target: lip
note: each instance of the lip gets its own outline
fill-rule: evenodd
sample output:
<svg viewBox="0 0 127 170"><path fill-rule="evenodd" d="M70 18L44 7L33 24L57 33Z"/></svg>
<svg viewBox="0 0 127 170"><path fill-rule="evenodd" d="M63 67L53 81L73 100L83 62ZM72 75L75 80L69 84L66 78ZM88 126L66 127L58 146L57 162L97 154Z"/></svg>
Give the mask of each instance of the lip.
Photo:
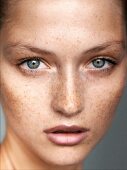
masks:
<svg viewBox="0 0 127 170"><path fill-rule="evenodd" d="M46 129L43 131L46 133L47 137L49 140L51 142L57 145L67 146L71 146L76 145L80 143L87 138L89 130L88 128L81 127L76 125L70 126L62 125L57 126L52 128Z"/></svg>

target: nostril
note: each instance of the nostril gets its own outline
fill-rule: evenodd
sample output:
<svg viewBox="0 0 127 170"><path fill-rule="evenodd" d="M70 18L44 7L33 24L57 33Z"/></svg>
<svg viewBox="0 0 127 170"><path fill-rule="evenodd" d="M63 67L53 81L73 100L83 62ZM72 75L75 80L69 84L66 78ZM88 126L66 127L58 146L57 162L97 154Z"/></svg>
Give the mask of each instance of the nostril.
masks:
<svg viewBox="0 0 127 170"><path fill-rule="evenodd" d="M81 113L83 109L83 107L79 106L81 107L75 107L71 108L63 105L62 107L61 105L61 107L57 105L56 108L55 106L53 110L57 113L58 113L67 117L71 117Z"/></svg>

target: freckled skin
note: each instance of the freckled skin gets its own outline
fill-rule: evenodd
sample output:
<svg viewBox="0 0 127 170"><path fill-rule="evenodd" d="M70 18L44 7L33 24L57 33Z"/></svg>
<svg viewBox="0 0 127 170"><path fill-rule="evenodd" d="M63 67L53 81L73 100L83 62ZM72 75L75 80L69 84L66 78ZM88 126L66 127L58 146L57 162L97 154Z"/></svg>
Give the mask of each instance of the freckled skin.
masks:
<svg viewBox="0 0 127 170"><path fill-rule="evenodd" d="M124 55L119 64L107 73L91 73L89 69L83 69L83 65L87 66L88 60L84 56L84 61L80 62L82 52L104 42L117 41L124 40L125 36L123 33L123 23L120 13L121 9L114 0L84 0L66 0L62 1L54 0L30 0L23 0L15 4L17 5L12 8L10 22L5 24L1 30L0 43L1 66L0 100L7 118L7 135L3 147L7 145L8 152L15 167L23 169L54 170L60 169L63 170L78 170L82 168L82 162L96 145L103 137L111 123L117 106L123 91L126 79L127 71L127 56ZM16 57L23 57L27 55L37 56L36 53L26 51L23 49L14 48L7 52L5 47L10 42L21 42L28 43L41 48L45 48L54 52L56 56L48 56L46 61L50 64L50 69L44 69L36 75L32 76L25 74L16 64ZM71 125L76 124L90 129L90 133L86 140L78 145L67 147L54 145L48 140L43 130L49 128L56 126L61 124ZM3 167L7 166L3 162ZM7 58L12 57L11 60Z"/></svg>

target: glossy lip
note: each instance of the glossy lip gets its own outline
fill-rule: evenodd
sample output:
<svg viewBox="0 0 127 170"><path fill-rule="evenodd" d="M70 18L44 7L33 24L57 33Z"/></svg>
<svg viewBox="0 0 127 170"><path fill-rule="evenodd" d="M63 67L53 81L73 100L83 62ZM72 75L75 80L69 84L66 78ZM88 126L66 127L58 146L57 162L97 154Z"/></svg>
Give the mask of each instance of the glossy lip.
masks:
<svg viewBox="0 0 127 170"><path fill-rule="evenodd" d="M70 146L76 145L83 141L84 140L85 140L88 135L88 133L89 129L74 125L72 126L60 125L58 126L44 130L44 131L46 134L48 139L53 143L57 145Z"/></svg>

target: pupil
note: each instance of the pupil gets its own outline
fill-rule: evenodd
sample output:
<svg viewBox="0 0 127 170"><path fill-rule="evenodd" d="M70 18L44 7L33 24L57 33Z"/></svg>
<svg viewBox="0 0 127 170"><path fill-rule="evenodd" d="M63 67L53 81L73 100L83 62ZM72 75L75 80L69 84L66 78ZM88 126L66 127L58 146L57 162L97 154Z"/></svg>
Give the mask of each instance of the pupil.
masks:
<svg viewBox="0 0 127 170"><path fill-rule="evenodd" d="M97 68L100 68L104 66L105 62L105 61L101 59L98 59L93 61L93 65Z"/></svg>
<svg viewBox="0 0 127 170"><path fill-rule="evenodd" d="M27 62L27 66L31 69L35 69L39 67L40 61L38 60L32 60Z"/></svg>

